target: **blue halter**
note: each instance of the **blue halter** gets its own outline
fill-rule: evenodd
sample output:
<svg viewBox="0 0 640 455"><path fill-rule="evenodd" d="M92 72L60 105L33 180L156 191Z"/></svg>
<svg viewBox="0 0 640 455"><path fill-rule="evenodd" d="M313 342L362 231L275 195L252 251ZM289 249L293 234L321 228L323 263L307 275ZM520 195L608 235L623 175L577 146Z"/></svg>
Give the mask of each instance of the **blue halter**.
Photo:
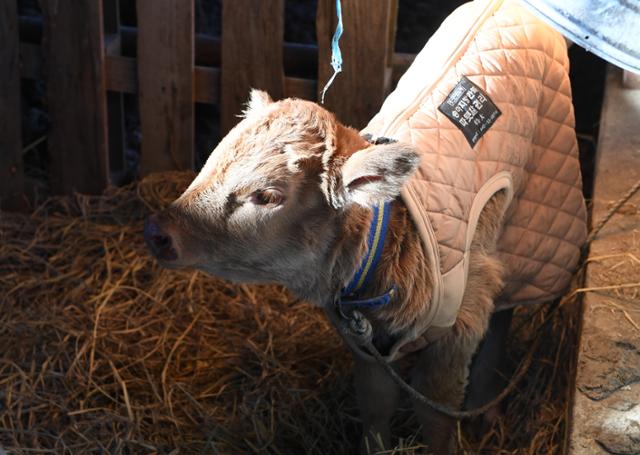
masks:
<svg viewBox="0 0 640 455"><path fill-rule="evenodd" d="M373 208L373 217L368 236L368 245L367 252L358 270L345 288L343 289L337 302L339 306L350 308L375 307L383 306L391 301L396 292L396 288L395 284L389 291L382 295L366 299L359 299L359 292L363 290L373 275L382 253L387 232L390 215L390 203L388 202Z"/></svg>

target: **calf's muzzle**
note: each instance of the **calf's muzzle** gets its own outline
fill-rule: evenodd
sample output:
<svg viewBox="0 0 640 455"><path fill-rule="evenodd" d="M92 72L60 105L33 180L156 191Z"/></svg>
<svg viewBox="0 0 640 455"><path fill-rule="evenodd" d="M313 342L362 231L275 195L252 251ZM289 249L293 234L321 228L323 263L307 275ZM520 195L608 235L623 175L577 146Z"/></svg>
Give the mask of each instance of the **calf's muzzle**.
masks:
<svg viewBox="0 0 640 455"><path fill-rule="evenodd" d="M150 251L158 260L165 261L175 261L179 257L173 240L171 236L162 226L158 219L155 215L151 215L146 220L144 228L144 236L147 246Z"/></svg>

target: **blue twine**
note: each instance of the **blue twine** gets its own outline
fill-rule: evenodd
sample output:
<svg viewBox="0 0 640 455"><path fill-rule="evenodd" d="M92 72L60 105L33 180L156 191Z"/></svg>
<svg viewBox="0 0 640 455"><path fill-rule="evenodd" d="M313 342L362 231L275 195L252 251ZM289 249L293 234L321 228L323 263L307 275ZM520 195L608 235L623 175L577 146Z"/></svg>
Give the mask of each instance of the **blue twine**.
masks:
<svg viewBox="0 0 640 455"><path fill-rule="evenodd" d="M341 0L336 0L336 10L338 21L338 23L332 39L332 50L331 65L334 71L334 72L324 87L321 94L321 102L323 105L326 92L333 82L338 73L342 71L342 64L343 62L339 42L343 32L343 26L341 6Z"/></svg>

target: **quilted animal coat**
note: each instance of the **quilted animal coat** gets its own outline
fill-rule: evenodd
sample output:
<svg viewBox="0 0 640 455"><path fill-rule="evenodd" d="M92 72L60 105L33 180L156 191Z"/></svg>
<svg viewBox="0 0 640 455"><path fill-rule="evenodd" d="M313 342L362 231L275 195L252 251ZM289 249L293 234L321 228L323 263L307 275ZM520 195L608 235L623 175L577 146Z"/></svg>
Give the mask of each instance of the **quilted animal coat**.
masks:
<svg viewBox="0 0 640 455"><path fill-rule="evenodd" d="M404 341L413 339L433 327L450 327L455 321L465 288L470 246L478 219L484 206L497 191L505 191L510 201L506 209L504 229L499 241L499 255L507 265L506 287L496 303L497 309L552 300L566 291L580 256L580 249L586 238L586 220L568 70L567 45L562 36L539 20L515 0L476 0L457 9L431 38L382 107L363 132L413 143L421 152L421 167L401 193L429 253L434 275L434 296L430 310Z"/></svg>

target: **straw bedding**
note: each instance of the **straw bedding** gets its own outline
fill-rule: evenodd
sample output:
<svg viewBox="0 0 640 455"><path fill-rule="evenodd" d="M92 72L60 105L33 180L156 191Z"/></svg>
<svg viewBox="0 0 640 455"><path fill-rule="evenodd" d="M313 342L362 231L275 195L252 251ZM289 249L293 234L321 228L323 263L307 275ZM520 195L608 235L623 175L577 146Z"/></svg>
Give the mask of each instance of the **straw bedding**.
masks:
<svg viewBox="0 0 640 455"><path fill-rule="evenodd" d="M192 271L161 270L146 253L141 234L144 216L172 201L194 176L188 173L157 174L129 187L109 189L102 197L75 196L49 199L29 215L0 213L0 446L11 453L215 454L260 453L285 454L345 454L355 452L359 431L358 414L351 384L349 355L321 312L294 298L277 286L235 286ZM517 390L507 398L505 415L485 437L476 437L470 426L463 422L457 434L458 453L557 453L563 446L566 435L579 308L574 304L564 306L547 318L550 307L518 311L509 352L511 370L528 354L535 336L540 338L531 366ZM408 403L394 421L394 433L402 437L394 453L412 454L421 447Z"/></svg>

